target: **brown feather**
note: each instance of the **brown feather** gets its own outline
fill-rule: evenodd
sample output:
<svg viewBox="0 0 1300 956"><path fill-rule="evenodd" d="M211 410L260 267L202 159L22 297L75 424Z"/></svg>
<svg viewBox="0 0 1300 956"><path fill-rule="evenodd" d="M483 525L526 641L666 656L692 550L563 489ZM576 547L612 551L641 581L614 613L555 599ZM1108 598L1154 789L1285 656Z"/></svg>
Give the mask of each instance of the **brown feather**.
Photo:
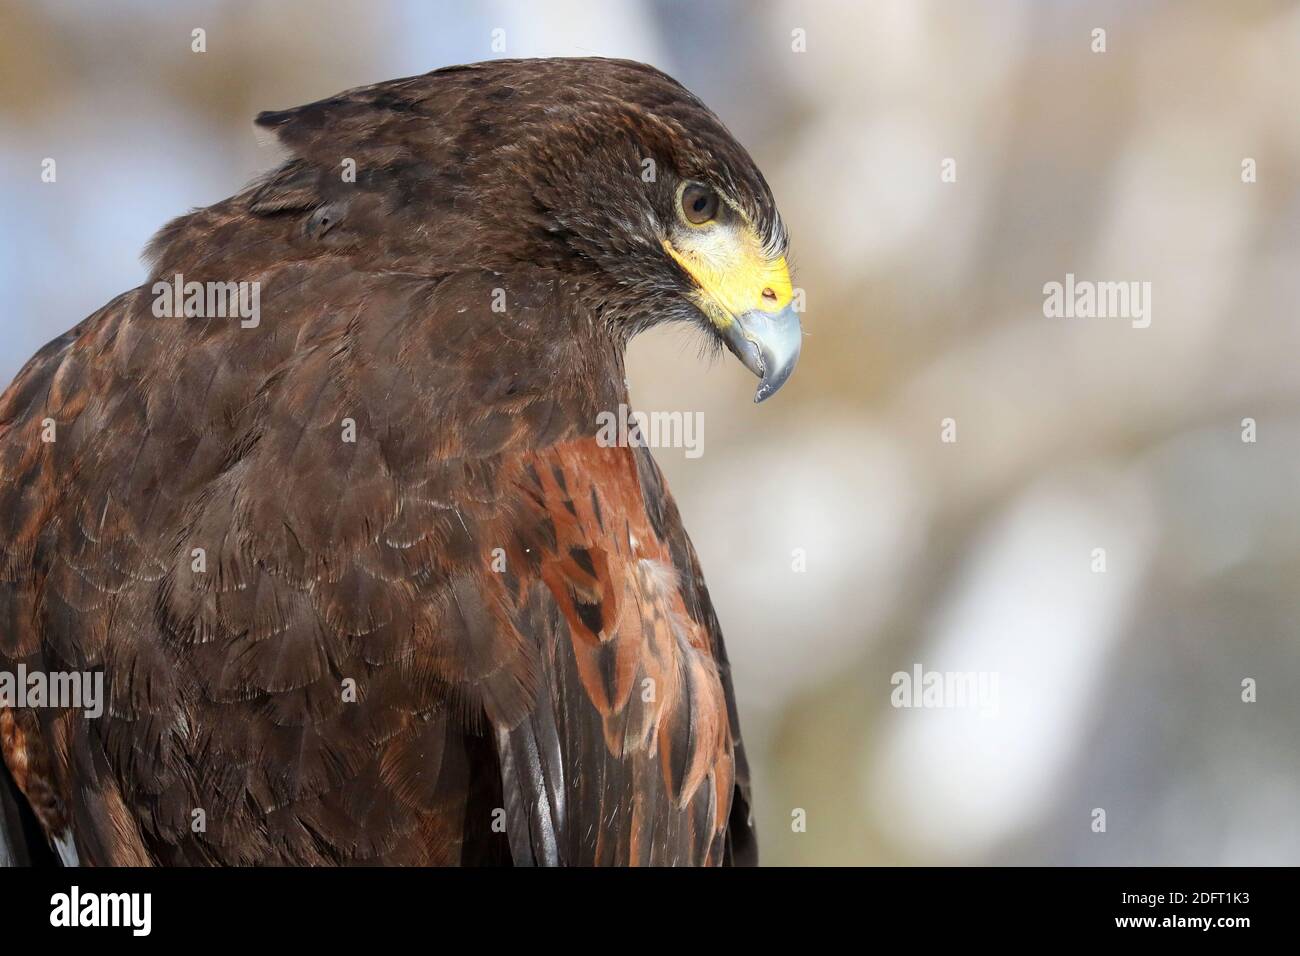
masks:
<svg viewBox="0 0 1300 956"><path fill-rule="evenodd" d="M752 220L780 230L768 189L750 159L703 104L657 70L616 60L495 61L377 85L260 118L294 155L239 195L170 222L150 244L151 281L111 302L34 356L0 399L0 669L103 670L109 698L102 718L0 706L0 749L10 778L50 838L72 836L82 864L442 864L468 862L632 864L721 863L751 859L748 782L720 632L679 517L647 452L597 444L597 413L626 404L622 349L640 328L693 315L680 293L681 275L646 228L671 200L671 177L708 174L739 196ZM156 317L153 282L259 282L261 320ZM642 156L661 159L663 183L640 180ZM337 174L341 155L357 160L355 184Z"/></svg>

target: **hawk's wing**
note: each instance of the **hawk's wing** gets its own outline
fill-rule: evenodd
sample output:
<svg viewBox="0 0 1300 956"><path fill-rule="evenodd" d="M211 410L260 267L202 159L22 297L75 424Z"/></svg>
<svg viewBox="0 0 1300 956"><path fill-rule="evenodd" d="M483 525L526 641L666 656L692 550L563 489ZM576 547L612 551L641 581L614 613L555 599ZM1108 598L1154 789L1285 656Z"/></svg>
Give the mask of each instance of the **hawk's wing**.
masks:
<svg viewBox="0 0 1300 956"><path fill-rule="evenodd" d="M543 650L536 703L521 722L496 725L512 857L518 862L593 864L698 864L753 860L753 840L748 815L748 781L734 718L734 705L719 633L691 547L649 452L602 448L592 439L577 439L525 458L519 481L525 508L512 560L523 573L504 572L511 618Z"/></svg>
<svg viewBox="0 0 1300 956"><path fill-rule="evenodd" d="M745 779L720 636L693 555L652 461L627 449L600 449L589 437L596 410L624 401L620 375L597 364L589 317L572 315L564 290L526 274L510 279L511 323L489 310L500 276L370 274L311 246L298 208L254 222L240 221L239 196L171 230L173 264L197 275L241 276L261 281L261 325L242 329L237 319L156 319L144 288L122 296L35 357L0 400L0 670L104 673L105 709L0 707L4 761L46 834L73 840L83 864L201 863L714 862L751 855ZM255 272L241 256L271 240L296 252ZM216 233L230 238L206 248L196 237Z"/></svg>

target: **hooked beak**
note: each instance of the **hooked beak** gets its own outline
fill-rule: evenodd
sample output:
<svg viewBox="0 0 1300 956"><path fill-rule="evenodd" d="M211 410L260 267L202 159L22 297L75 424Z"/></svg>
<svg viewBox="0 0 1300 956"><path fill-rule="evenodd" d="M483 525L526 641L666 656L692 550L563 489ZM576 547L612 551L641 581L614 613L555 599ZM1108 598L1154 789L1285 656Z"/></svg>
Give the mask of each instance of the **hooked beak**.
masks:
<svg viewBox="0 0 1300 956"><path fill-rule="evenodd" d="M779 390L793 372L800 354L802 333L799 319L791 302L778 312L771 313L755 309L740 313L721 333L728 348L760 381L754 401L761 403Z"/></svg>

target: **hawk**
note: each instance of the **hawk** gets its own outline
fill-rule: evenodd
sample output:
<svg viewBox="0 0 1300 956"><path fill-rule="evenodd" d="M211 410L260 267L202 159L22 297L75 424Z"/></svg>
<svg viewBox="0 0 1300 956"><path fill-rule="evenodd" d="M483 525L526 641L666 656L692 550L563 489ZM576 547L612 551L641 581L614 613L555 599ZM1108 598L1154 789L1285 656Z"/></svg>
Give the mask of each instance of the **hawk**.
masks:
<svg viewBox="0 0 1300 956"><path fill-rule="evenodd" d="M233 197L174 219L148 246L149 278L37 352L0 399L0 673L102 680L103 705L0 697L0 855L18 863L58 856L81 865L639 865L743 864L756 861L749 783L726 652L698 561L658 467L641 443L600 441L599 414L628 403L623 349L636 333L667 322L692 322L760 377L756 401L778 390L796 365L801 336L786 259L787 234L761 172L716 116L677 82L645 64L589 58L487 61L373 85L256 119L288 152L283 164Z"/></svg>

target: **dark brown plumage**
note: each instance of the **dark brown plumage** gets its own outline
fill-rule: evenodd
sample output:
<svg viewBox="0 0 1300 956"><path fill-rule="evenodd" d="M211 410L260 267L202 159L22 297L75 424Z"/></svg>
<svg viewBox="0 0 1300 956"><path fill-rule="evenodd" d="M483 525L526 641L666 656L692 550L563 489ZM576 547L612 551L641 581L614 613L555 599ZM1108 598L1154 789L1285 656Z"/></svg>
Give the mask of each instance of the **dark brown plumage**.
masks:
<svg viewBox="0 0 1300 956"><path fill-rule="evenodd" d="M0 707L0 834L30 855L33 819L87 864L594 863L696 864L753 861L749 787L722 638L691 543L648 451L597 444L597 414L626 402L622 348L634 333L662 321L691 320L716 339L721 328L698 306L699 278L664 252L681 182L700 180L716 189L768 257L784 254L785 236L763 177L715 117L675 81L638 63L594 60L495 61L394 81L258 118L292 153L282 166L235 197L172 221L149 246L153 276L41 350L0 400L0 670L104 670L108 705L98 720L71 709ZM154 281L260 282L261 322L247 329L235 318L155 317Z"/></svg>

